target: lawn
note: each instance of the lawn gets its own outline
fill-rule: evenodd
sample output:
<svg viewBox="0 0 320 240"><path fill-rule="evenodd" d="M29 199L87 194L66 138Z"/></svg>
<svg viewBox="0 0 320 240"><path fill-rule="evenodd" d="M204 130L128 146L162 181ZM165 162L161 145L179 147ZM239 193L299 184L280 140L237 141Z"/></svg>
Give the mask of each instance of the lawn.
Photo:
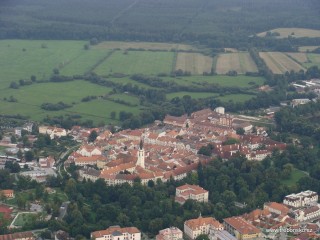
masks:
<svg viewBox="0 0 320 240"><path fill-rule="evenodd" d="M172 52L163 52L141 51L116 51L93 71L99 75L107 75L113 73L135 74L139 74L154 75L160 73L170 73L172 68L174 53Z"/></svg>
<svg viewBox="0 0 320 240"><path fill-rule="evenodd" d="M295 185L301 178L306 176L308 175L304 172L295 168L294 168L289 179L283 180L281 181L284 185L291 186Z"/></svg>
<svg viewBox="0 0 320 240"><path fill-rule="evenodd" d="M0 90L8 87L11 81L18 81L21 79L30 79L30 75L35 75L39 79L48 79L52 73L53 69L56 68L62 69L84 53L89 54L82 46L87 42L81 41L66 41L32 40L0 40Z"/></svg>
<svg viewBox="0 0 320 240"><path fill-rule="evenodd" d="M13 224L14 225L20 227L22 227L27 223L31 221L34 221L35 215L35 213L17 213L19 214L17 218L15 220Z"/></svg>

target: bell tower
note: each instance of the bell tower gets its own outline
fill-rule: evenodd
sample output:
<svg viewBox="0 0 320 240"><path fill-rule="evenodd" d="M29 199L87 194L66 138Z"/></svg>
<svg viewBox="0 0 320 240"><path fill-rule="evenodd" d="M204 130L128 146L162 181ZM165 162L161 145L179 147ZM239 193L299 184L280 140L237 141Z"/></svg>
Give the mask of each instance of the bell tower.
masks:
<svg viewBox="0 0 320 240"><path fill-rule="evenodd" d="M136 165L141 167L144 168L145 168L145 153L143 145L143 141L141 139L140 141L139 148L137 154L137 159L138 157Z"/></svg>

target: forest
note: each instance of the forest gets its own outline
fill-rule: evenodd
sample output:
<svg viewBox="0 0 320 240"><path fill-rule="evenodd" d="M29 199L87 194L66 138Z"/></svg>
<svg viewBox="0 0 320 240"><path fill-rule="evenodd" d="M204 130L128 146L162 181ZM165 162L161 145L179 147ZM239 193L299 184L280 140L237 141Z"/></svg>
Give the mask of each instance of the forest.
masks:
<svg viewBox="0 0 320 240"><path fill-rule="evenodd" d="M317 0L284 0L280 1L274 0L227 0L223 1L201 0L179 0L175 1L165 0L158 1L154 0L123 0L119 1L105 0L71 0L67 1L59 0L54 1L46 0L6 0L1 2L0 13L0 39L87 39L96 38L100 40L109 40L175 42L198 42L214 48L225 47L245 48L252 47L275 47L275 42L278 47L296 45L298 41L313 41L319 45L319 39L310 40L282 39L266 38L262 40L253 36L257 33L280 27L296 27L315 29L320 29L320 21L319 17L320 5Z"/></svg>

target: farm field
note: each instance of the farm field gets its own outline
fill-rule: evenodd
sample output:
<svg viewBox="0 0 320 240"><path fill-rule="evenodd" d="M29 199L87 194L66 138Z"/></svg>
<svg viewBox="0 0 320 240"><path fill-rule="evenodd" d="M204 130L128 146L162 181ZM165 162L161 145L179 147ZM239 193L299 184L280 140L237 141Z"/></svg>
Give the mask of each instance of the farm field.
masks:
<svg viewBox="0 0 320 240"><path fill-rule="evenodd" d="M102 42L92 48L95 49L99 49L97 50L105 49L109 49L109 50L113 49L117 49L126 50L131 48L132 49L156 50L168 51L175 50L193 50L196 48L192 46L184 44L168 43L163 43L143 42L131 42L111 41L104 41L106 42Z"/></svg>
<svg viewBox="0 0 320 240"><path fill-rule="evenodd" d="M299 62L300 64L306 68L308 68L312 66L316 66L320 67L320 54L308 53L285 53L288 55L292 58Z"/></svg>
<svg viewBox="0 0 320 240"><path fill-rule="evenodd" d="M96 68L94 72L99 75L107 75L112 73L135 74L147 74L151 75L161 73L170 73L172 68L174 53L172 52L162 52L140 51L115 51L112 55Z"/></svg>
<svg viewBox="0 0 320 240"><path fill-rule="evenodd" d="M138 105L137 107L128 106L111 101L107 100L97 99L99 100L95 100L88 102L84 102L76 105L71 108L70 110L78 114L82 114L84 119L90 119L94 121L94 123L106 122L109 123L117 123L117 120L113 120L110 119L110 113L114 111L116 112L116 119L118 119L119 115L119 112L122 111L130 112L134 114L138 114L141 110Z"/></svg>
<svg viewBox="0 0 320 240"><path fill-rule="evenodd" d="M306 63L304 63L305 68L306 67L317 66L320 68L320 54L313 54L311 53L306 56L308 56L308 60L310 60Z"/></svg>
<svg viewBox="0 0 320 240"><path fill-rule="evenodd" d="M310 52L320 47L320 46L302 46L304 47L299 47L299 52L308 52L309 51Z"/></svg>
<svg viewBox="0 0 320 240"><path fill-rule="evenodd" d="M187 95L191 96L191 98L199 99L202 98L214 97L220 95L216 93L204 92L173 92L175 93L170 93L166 95L167 99L170 100L176 97L182 98L183 96Z"/></svg>
<svg viewBox="0 0 320 240"><path fill-rule="evenodd" d="M308 61L308 57L306 53L286 53L286 55L294 59L300 63L300 64L307 63Z"/></svg>
<svg viewBox="0 0 320 240"><path fill-rule="evenodd" d="M247 72L258 72L257 66L256 65L250 56L249 53L243 52L239 52L237 53L227 53L219 55L216 65L216 73L219 74L225 74L229 72L234 70L235 71L239 74L244 74Z"/></svg>
<svg viewBox="0 0 320 240"><path fill-rule="evenodd" d="M270 30L271 33L276 32L278 32L280 35L281 36L277 36L277 38L286 38L289 36L297 38L304 37L309 37L311 38L320 37L320 30L307 29L303 28L276 28L278 29L274 29ZM265 37L265 36L267 32L263 32L256 35L260 37Z"/></svg>
<svg viewBox="0 0 320 240"><path fill-rule="evenodd" d="M205 72L210 73L212 68L213 60L211 57L198 53L189 53L179 52L177 56L176 67L175 65L175 70L181 70L191 72L192 75L202 75L204 71Z"/></svg>
<svg viewBox="0 0 320 240"><path fill-rule="evenodd" d="M260 52L259 54L262 59L263 59L270 70L275 74L281 74L292 70L296 72L300 71L301 70L306 70L305 68L290 58L285 54L280 52Z"/></svg>
<svg viewBox="0 0 320 240"><path fill-rule="evenodd" d="M188 77L170 78L165 78L166 81L174 81L178 84L184 86L197 86L205 84L203 83L216 84L222 87L232 87L247 88L251 87L255 85L258 86L263 85L264 81L265 80L261 77L253 77L241 75L235 76L229 76L218 75L214 76L192 76Z"/></svg>
<svg viewBox="0 0 320 240"><path fill-rule="evenodd" d="M82 75L91 70L91 69L99 60L104 58L105 57L109 54L109 51L103 51L95 49L91 49L89 50L84 50L81 54L74 58L71 62L67 64L60 70L60 74L65 76Z"/></svg>
<svg viewBox="0 0 320 240"><path fill-rule="evenodd" d="M103 121L108 120L111 111L116 111L117 113L122 110L132 112L139 112L139 108L130 107L122 104L111 102L113 101L99 99L91 102L82 102L81 99L87 96L103 96L109 93L112 89L96 85L85 81L80 80L76 81L59 83L49 83L35 84L17 89L11 89L1 92L0 107L0 114L20 114L25 116L29 116L32 120L40 121L47 116L56 116L70 114L81 114L85 120L90 119L97 123ZM72 105L72 107L57 111L45 111L40 107L43 102L56 103L60 101ZM3 100L4 97L8 98L13 95L17 100L17 102L8 102Z"/></svg>
<svg viewBox="0 0 320 240"><path fill-rule="evenodd" d="M0 90L8 87L11 81L18 81L21 79L30 79L30 75L35 75L39 79L48 79L52 73L53 69L56 68L60 69L71 62L73 60L84 54L88 53L83 49L84 41L71 41L25 40L0 40Z"/></svg>

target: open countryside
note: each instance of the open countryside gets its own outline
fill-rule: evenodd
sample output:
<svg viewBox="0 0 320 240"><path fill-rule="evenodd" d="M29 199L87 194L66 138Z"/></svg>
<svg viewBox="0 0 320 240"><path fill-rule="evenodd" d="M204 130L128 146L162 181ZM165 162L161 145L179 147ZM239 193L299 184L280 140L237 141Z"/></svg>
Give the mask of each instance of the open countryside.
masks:
<svg viewBox="0 0 320 240"><path fill-rule="evenodd" d="M307 29L303 28L277 28L275 29L269 31L269 32L274 33L276 32L280 34L281 35L275 37L279 38L286 38L289 36L297 38L306 37L320 37L320 30ZM260 37L265 37L267 33L267 32L263 32L256 35Z"/></svg>
<svg viewBox="0 0 320 240"><path fill-rule="evenodd" d="M211 57L202 55L203 54L195 53L189 53L179 52L177 56L176 67L175 65L175 70L180 70L189 72L193 75L201 75L205 72L210 73L212 68L213 60Z"/></svg>
<svg viewBox="0 0 320 240"><path fill-rule="evenodd" d="M150 75L154 74L165 73L169 74L172 68L174 53L172 52L164 52L142 51L116 51L96 68L93 71L99 75L108 75L113 73L134 74L146 74Z"/></svg>
<svg viewBox="0 0 320 240"><path fill-rule="evenodd" d="M250 56L249 53L241 52L237 52L239 53L230 53L220 54L217 60L216 66L216 70L217 74L225 74L229 72L230 71L235 71L239 74L244 74L247 72L258 72L257 66L256 65Z"/></svg>
<svg viewBox="0 0 320 240"><path fill-rule="evenodd" d="M111 50L114 49L127 50L134 49L155 50L165 51L178 50L182 50L187 51L196 49L196 48L190 45L183 44L165 43L142 42L131 42L111 41L107 41L109 42L104 42L98 44L98 45L91 47L94 49L99 49L99 50L103 49L107 49Z"/></svg>
<svg viewBox="0 0 320 240"><path fill-rule="evenodd" d="M270 70L275 74L282 74L288 71L289 72L292 70L298 72L296 71L302 70L306 70L305 68L298 63L293 60L283 53L279 52L260 52L259 54L262 59L263 59Z"/></svg>
<svg viewBox="0 0 320 240"><path fill-rule="evenodd" d="M320 46L303 46L298 48L299 52L311 52L316 49L320 47Z"/></svg>

